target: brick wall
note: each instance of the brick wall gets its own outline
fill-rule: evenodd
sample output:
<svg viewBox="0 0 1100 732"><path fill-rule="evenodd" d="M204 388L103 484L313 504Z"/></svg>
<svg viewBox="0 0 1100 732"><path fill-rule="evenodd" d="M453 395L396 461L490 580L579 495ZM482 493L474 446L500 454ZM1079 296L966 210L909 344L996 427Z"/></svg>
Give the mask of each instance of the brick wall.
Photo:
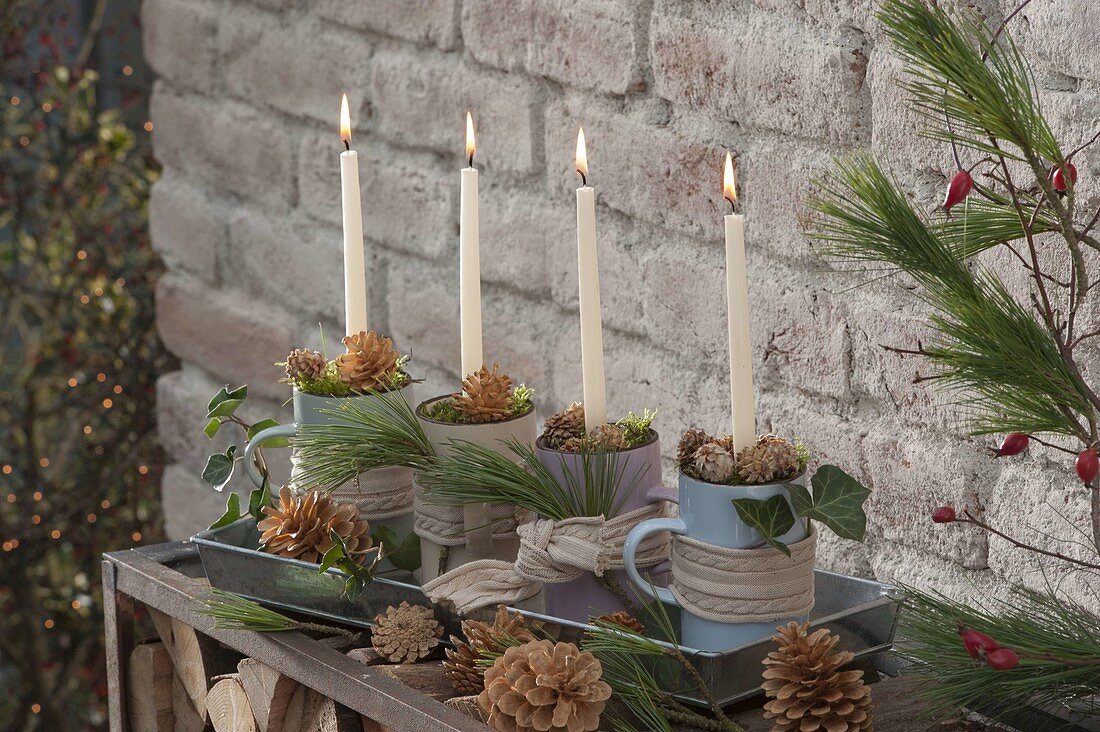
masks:
<svg viewBox="0 0 1100 732"><path fill-rule="evenodd" d="M873 21L873 0L357 0L144 0L146 54L159 77L152 104L155 151L167 170L152 199L153 240L170 267L157 296L162 336L184 366L160 381L161 433L174 462L163 483L170 533L183 537L218 513L221 501L197 480L207 446L200 432L202 404L221 382L248 383L259 398L254 414L276 414L287 394L273 365L294 345L318 346L317 321L340 331L342 289L336 110L341 90L351 97L362 167L373 324L413 353L413 372L427 379L424 396L457 388L457 198L464 110L473 109L479 131L486 357L538 390L538 411L548 414L580 396L572 159L577 124L585 125L597 201L610 411L658 407L666 455L689 424L722 430L728 418L719 172L723 148L737 155L748 233L759 427L804 439L821 458L836 462L873 484L868 541L862 546L827 538L821 563L846 571L967 591L993 589L1004 576L1041 583L1029 560L1006 544L957 528L932 528L927 513L938 503L983 500L995 521L1042 543L1029 526L1069 538L1054 509L1084 517L1086 500L1067 472L1036 475L1044 456L1012 464L991 462L934 392L911 382L917 366L879 348L882 343L905 344L925 332L921 310L889 281L850 291L853 281L828 271L799 236L797 222L809 184L838 152L871 148L931 207L952 167L944 147L922 139L892 80L899 70ZM1097 9L1076 0L1038 0L1021 17L1018 37L1032 57L1055 128L1069 148L1091 133L1100 115L1100 64L1088 48L1098 27ZM1100 157L1080 158L1082 199L1096 201ZM990 0L983 7L995 20L1005 9Z"/></svg>

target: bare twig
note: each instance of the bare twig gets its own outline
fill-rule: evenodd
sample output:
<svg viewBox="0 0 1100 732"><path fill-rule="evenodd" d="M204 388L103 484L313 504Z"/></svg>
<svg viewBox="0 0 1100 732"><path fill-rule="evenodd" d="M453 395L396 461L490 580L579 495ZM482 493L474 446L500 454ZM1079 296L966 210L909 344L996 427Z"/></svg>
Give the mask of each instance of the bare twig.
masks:
<svg viewBox="0 0 1100 732"><path fill-rule="evenodd" d="M1100 570L1100 564L1095 563L1070 557L1060 552L1048 550L1025 543L993 527L977 516L968 509L964 509L963 514L966 518L956 518L954 522L971 524L983 530L1000 537L1019 548L1091 569Z"/></svg>

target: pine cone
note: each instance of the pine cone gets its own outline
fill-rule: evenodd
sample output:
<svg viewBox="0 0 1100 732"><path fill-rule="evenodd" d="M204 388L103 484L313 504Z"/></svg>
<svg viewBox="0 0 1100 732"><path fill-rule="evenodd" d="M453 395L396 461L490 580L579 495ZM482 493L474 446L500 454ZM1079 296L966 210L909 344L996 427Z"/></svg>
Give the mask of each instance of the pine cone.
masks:
<svg viewBox="0 0 1100 732"><path fill-rule="evenodd" d="M536 639L523 645L508 648L485 673L485 689L479 696L479 704L488 714L488 725L496 730L514 732L592 732L599 728L600 716L611 693L611 686L601 680L603 665L589 652L580 652L575 644Z"/></svg>
<svg viewBox="0 0 1100 732"><path fill-rule="evenodd" d="M773 435L763 435L753 444L742 449L737 458L737 469L743 479L749 484L765 484L790 479L797 475L799 468L799 457L796 448L788 441Z"/></svg>
<svg viewBox="0 0 1100 732"><path fill-rule="evenodd" d="M480 693L484 687L483 677L484 669L477 664L483 652L495 654L503 653L507 647L534 640L534 635L526 625L525 618L519 613L509 613L505 605L498 605L496 616L492 624L472 619L462 621L462 629L466 643L451 635L453 649L445 648L446 659L443 663L447 675L457 691L464 693Z"/></svg>
<svg viewBox="0 0 1100 732"><path fill-rule="evenodd" d="M690 466L693 462L695 452L704 444L714 441L714 438L706 432L702 430L691 428L686 431L679 442L677 456L677 460L681 468Z"/></svg>
<svg viewBox="0 0 1100 732"><path fill-rule="evenodd" d="M693 464L701 480L715 484L730 484L736 473L736 461L731 451L720 444L712 441L704 444L697 449L693 457Z"/></svg>
<svg viewBox="0 0 1100 732"><path fill-rule="evenodd" d="M573 402L567 409L552 416L545 421L543 435L548 447L560 450L564 442L572 438L582 438L585 433L584 405L579 402Z"/></svg>
<svg viewBox="0 0 1100 732"><path fill-rule="evenodd" d="M392 340L382 336L373 331L362 331L357 334L348 336L342 340L348 352L335 359L340 378L354 391L366 391L386 388L395 369L400 354L393 348Z"/></svg>
<svg viewBox="0 0 1100 732"><path fill-rule="evenodd" d="M292 350L287 357L285 370L288 380L293 381L300 379L314 380L322 377L327 369L327 362L321 353L306 348Z"/></svg>
<svg viewBox="0 0 1100 732"><path fill-rule="evenodd" d="M772 640L778 644L778 650L770 652L764 661L763 688L770 700L765 706L765 718L773 720L772 732L799 732L803 730L824 730L828 732L868 732L872 729L871 710L871 690L862 680L863 670L840 671L854 658L851 652L831 653L840 636L830 636L827 627L808 635L809 623L801 625L791 621L786 628L780 628Z"/></svg>
<svg viewBox="0 0 1100 732"><path fill-rule="evenodd" d="M645 626L633 616L625 611L618 611L600 616L597 620L607 623L616 625L640 635L645 635Z"/></svg>
<svg viewBox="0 0 1100 732"><path fill-rule="evenodd" d="M480 651L453 635L449 637L454 648L445 648L446 658L443 662L444 672L456 691L462 694L479 694L484 688L484 669L479 667Z"/></svg>
<svg viewBox="0 0 1100 732"><path fill-rule="evenodd" d="M512 415L512 382L509 376L498 373L498 367L495 363L491 372L484 365L478 372L467 375L463 382L463 392L454 397L453 404L455 409L467 422L480 423L504 420Z"/></svg>
<svg viewBox="0 0 1100 732"><path fill-rule="evenodd" d="M611 451L629 448L629 443L622 428L614 424L604 424L594 428L586 438L590 450Z"/></svg>
<svg viewBox="0 0 1100 732"><path fill-rule="evenodd" d="M333 531L343 539L348 550L356 561L362 562L366 553L372 546L368 521L361 519L356 503L336 501L322 491L312 490L298 497L285 485L280 491L278 506L264 506L261 511L268 517L258 521L257 528L261 533L260 544L265 551L279 555L319 563L322 556L333 546L329 531Z"/></svg>
<svg viewBox="0 0 1100 732"><path fill-rule="evenodd" d="M385 613L375 616L372 634L372 646L391 662L412 663L428 655L438 645L444 629L435 618L432 609L402 601L399 607L389 606Z"/></svg>

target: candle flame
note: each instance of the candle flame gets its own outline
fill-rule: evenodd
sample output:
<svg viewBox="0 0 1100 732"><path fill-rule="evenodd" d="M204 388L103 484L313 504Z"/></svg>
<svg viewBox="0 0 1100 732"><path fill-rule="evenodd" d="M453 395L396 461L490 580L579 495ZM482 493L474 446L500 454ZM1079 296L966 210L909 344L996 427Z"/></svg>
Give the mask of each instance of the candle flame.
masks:
<svg viewBox="0 0 1100 732"><path fill-rule="evenodd" d="M474 128L471 113L467 110L466 123L466 139L465 148L466 156L472 166L473 157L476 149Z"/></svg>
<svg viewBox="0 0 1100 732"><path fill-rule="evenodd" d="M348 99L346 94L342 94L340 110L340 120L339 124L341 140L349 147L351 138L351 125Z"/></svg>
<svg viewBox="0 0 1100 732"><path fill-rule="evenodd" d="M581 174L582 178L586 178L588 173L588 167L586 145L583 127L578 130L575 159L577 172Z"/></svg>
<svg viewBox="0 0 1100 732"><path fill-rule="evenodd" d="M731 154L727 151L724 167L723 178L723 195L732 205L736 203L737 195L735 177L735 170Z"/></svg>

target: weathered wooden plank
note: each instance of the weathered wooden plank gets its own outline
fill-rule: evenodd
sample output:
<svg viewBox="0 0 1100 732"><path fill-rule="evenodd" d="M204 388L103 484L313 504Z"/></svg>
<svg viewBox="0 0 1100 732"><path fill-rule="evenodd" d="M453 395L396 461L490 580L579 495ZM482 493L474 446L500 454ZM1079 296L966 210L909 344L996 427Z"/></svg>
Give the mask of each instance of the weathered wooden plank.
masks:
<svg viewBox="0 0 1100 732"><path fill-rule="evenodd" d="M107 680L109 696L113 703L109 707L108 721L110 732L129 732L127 695L125 689L128 661L134 645L134 604L131 596L119 590L117 583L118 566L113 560L106 558L102 563L102 578L104 605L105 645L107 664Z"/></svg>
<svg viewBox="0 0 1100 732"><path fill-rule="evenodd" d="M358 662L327 646L296 632L264 634L233 630L214 630L212 620L200 612L200 601L209 594L209 586L205 581L185 576L151 559L140 552L131 550L107 555L107 560L116 566L118 590L171 616L247 656L254 658L305 685L320 686L318 690L343 705L384 725L403 732L484 732L485 726L410 689L402 683Z"/></svg>

